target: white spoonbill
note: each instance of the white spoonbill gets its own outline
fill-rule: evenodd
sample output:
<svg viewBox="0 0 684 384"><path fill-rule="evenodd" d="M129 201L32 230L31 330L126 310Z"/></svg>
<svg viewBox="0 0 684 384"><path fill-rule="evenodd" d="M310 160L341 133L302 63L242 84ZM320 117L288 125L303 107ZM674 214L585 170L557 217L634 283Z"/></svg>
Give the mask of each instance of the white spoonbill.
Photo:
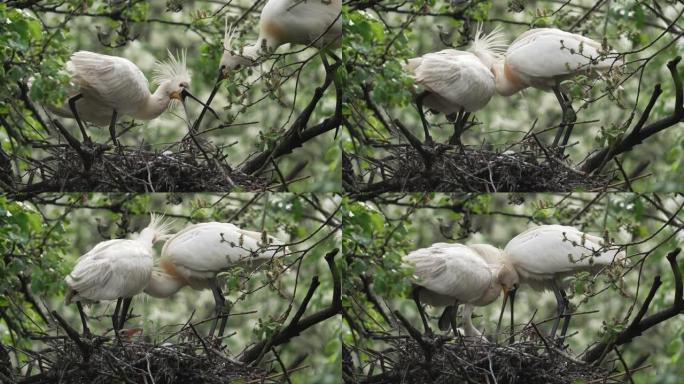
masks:
<svg viewBox="0 0 684 384"><path fill-rule="evenodd" d="M87 324L81 303L88 303L103 300L118 300L112 317L112 321L115 332L121 329L125 323L132 297L142 292L149 282L153 266L153 258L154 254L153 245L165 235L169 227L169 223L164 221L162 216L151 215L150 223L139 234L135 234L131 239L116 239L100 242L92 249L78 259L72 271L65 279L68 289L65 299L67 305L76 301L83 325L84 332L88 332Z"/></svg>
<svg viewBox="0 0 684 384"><path fill-rule="evenodd" d="M505 57L497 62L492 68L496 78L496 92L504 96L509 96L529 86L546 91L553 91L560 104L563 111L563 123L572 123L576 118L569 99L560 89L560 83L579 74L595 75L610 70L617 60L606 57L607 52L603 49L601 43L581 35L575 34L552 28L539 28L526 31L517 38L506 51ZM554 140L554 145L558 144L564 129L562 124ZM570 133L570 128L565 133L563 145L567 144Z"/></svg>
<svg viewBox="0 0 684 384"><path fill-rule="evenodd" d="M260 232L247 231L229 223L210 222L191 225L170 237L164 245L158 265L154 268L150 282L144 292L156 298L170 297L187 284L195 290L212 289L215 301L215 317L209 335L213 336L219 318L222 314L225 303L225 299L217 281L217 275L235 266L240 266L247 269L253 269L266 262L286 254L287 250L278 239ZM221 337L227 319L223 317L219 337Z"/></svg>
<svg viewBox="0 0 684 384"><path fill-rule="evenodd" d="M490 69L500 57L505 48L498 27L488 34L483 34L482 25L478 25L474 40L467 52L451 49L446 49L438 52L426 54L420 57L409 59L405 69L412 74L419 89L424 89L416 95L416 102L424 130L426 143L433 143L428 130L429 125L424 115L423 108L424 104L431 110L443 113L451 120L457 119L454 125L455 132L450 140L451 144L460 143L460 137L465 128L466 123L470 113L483 108L495 93L495 77Z"/></svg>
<svg viewBox="0 0 684 384"><path fill-rule="evenodd" d="M414 284L413 297L418 307L425 330L429 333L429 327L421 306L421 301L434 306L446 306L445 310L439 321L440 329L445 330L451 325L456 333L455 318L458 304L466 304L463 314L465 336L478 336L482 334L471 323L472 306L485 306L496 300L502 290L506 293L517 285L518 277L514 268L502 262L501 251L491 245L477 244L468 246L459 244L436 243L428 248L419 249L408 254L402 260L414 269L412 280Z"/></svg>
<svg viewBox="0 0 684 384"><path fill-rule="evenodd" d="M273 52L280 46L288 43L295 44L309 45L320 49L338 47L341 43L342 29L341 10L342 0L311 0L307 1L295 0L269 0L261 11L259 23L259 37L255 43L244 47L240 56L230 49L230 34L226 33L224 44L224 52L220 64L221 70L232 70L239 66L255 61L259 56Z"/></svg>
<svg viewBox="0 0 684 384"><path fill-rule="evenodd" d="M189 97L203 104L189 92L192 74L187 70L185 52L176 58L168 51L169 57L167 61L158 61L155 65L152 80L158 87L154 93L150 93L147 79L135 64L124 58L85 51L78 51L72 55L66 67L71 76L71 85L67 105L59 107L53 106L47 107L54 113L63 117L75 118L81 131L84 141L91 142L82 121L87 121L99 125L108 125L112 141L117 144L115 126L118 115L127 115L136 119L149 120L156 118L168 108L172 100L179 100L185 108L185 96Z"/></svg>
<svg viewBox="0 0 684 384"><path fill-rule="evenodd" d="M563 280L568 277L580 271L588 271L596 273L615 262L624 263L626 254L618 248L607 244L603 238L584 233L573 227L558 225L541 225L530 229L518 235L509 241L504 250L505 256L518 273L521 284L526 284L538 291L549 289L553 291L556 298L558 315L553 325L550 336L554 339L561 317L565 316L563 328L561 335L565 336L570 316L565 314L568 305L568 301L563 288ZM513 326L513 312L514 294L511 294L511 326ZM505 308L506 302L502 308L502 315Z"/></svg>

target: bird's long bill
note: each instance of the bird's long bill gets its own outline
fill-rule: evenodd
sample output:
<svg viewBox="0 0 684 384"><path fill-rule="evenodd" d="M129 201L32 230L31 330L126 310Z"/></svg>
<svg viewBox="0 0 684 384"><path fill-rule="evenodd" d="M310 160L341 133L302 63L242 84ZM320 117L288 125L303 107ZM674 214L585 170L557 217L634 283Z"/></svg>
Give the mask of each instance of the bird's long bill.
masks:
<svg viewBox="0 0 684 384"><path fill-rule="evenodd" d="M190 122L190 117L185 100L184 98L181 98L181 103L183 107L186 118L187 119L185 119L188 125L188 128L191 132L192 128L192 124Z"/></svg>
<svg viewBox="0 0 684 384"><path fill-rule="evenodd" d="M219 119L219 115L208 105L203 102L190 93L188 90L184 89L181 94L181 100L184 101L185 97L189 97L200 104L205 108L211 112L217 119ZM183 103L183 104L185 108L185 103ZM186 116L187 114L187 109L186 111Z"/></svg>
<svg viewBox="0 0 684 384"><path fill-rule="evenodd" d="M496 330L495 337L498 337L500 330L501 325L504 312L507 305L509 295L509 291L504 289L504 294L503 303L498 321Z"/></svg>

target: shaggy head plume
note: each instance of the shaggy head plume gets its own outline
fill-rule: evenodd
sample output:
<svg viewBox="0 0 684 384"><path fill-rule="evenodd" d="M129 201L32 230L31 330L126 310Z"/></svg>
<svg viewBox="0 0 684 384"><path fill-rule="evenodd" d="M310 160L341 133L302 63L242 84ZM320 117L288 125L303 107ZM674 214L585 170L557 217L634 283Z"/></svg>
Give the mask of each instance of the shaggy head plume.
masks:
<svg viewBox="0 0 684 384"><path fill-rule="evenodd" d="M153 243L162 240L166 239L169 232L175 220L165 220L164 215L158 215L150 212L150 221L147 227L142 230L141 234L146 231L152 231L153 235Z"/></svg>
<svg viewBox="0 0 684 384"><path fill-rule="evenodd" d="M167 81L170 81L174 83L185 83L190 84L191 80L191 74L188 70L186 64L186 50L181 51L177 59L171 52L167 50L169 56L167 60L161 61L157 61L153 71L152 82L158 86Z"/></svg>
<svg viewBox="0 0 684 384"><path fill-rule="evenodd" d="M491 68L495 61L499 60L503 55L507 49L507 45L502 32L500 26L495 27L490 33L486 34L483 32L483 23L478 23L474 39L469 50L480 58L487 67Z"/></svg>

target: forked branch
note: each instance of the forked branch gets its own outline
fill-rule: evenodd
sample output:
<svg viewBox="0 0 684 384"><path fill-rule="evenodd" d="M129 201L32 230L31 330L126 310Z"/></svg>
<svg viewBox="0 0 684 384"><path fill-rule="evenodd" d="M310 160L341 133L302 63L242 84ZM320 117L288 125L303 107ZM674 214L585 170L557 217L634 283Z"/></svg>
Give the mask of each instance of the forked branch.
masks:
<svg viewBox="0 0 684 384"><path fill-rule="evenodd" d="M684 118L684 92L682 84L682 80L679 76L677 70L677 66L681 59L681 55L668 62L667 66L670 72L673 82L675 90L675 103L674 108L671 114L648 125L645 125L649 118L653 107L662 92L661 85L656 84L648 104L642 115L629 134L617 143L603 148L589 157L581 167L581 170L585 172L591 172L599 169L610 160L618 155L631 150L648 138L663 130L680 123Z"/></svg>
<svg viewBox="0 0 684 384"><path fill-rule="evenodd" d="M319 284L318 277L314 276L308 291L297 312L288 325L270 338L257 343L243 352L239 360L244 363L250 363L256 360L261 356L263 351L282 344L297 336L302 332L314 325L322 322L340 313L342 308L341 299L341 282L339 273L335 265L334 258L340 249L335 249L325 254L325 259L331 272L333 283L333 294L331 304L327 307L306 317L302 318L307 306Z"/></svg>
<svg viewBox="0 0 684 384"><path fill-rule="evenodd" d="M652 327L669 319L675 317L684 313L684 288L682 280L682 273L677 264L676 258L682 249L678 248L668 253L667 258L673 273L675 288L673 304L669 307L650 316L644 317L648 311L650 305L658 289L662 284L660 276L656 276L649 292L640 309L630 324L612 340L601 342L589 349L584 358L586 362L593 363L599 363L606 354L615 347L629 343L644 332Z"/></svg>

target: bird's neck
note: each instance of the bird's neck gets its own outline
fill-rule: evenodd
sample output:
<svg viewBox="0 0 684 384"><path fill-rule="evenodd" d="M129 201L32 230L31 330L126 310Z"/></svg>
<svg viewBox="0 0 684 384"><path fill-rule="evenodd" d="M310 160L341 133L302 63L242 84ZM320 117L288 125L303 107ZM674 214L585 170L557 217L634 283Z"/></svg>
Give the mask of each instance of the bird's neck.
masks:
<svg viewBox="0 0 684 384"><path fill-rule="evenodd" d="M155 267L152 273L148 284L144 291L149 295L154 297L161 298L170 297L183 287L185 284L174 276L165 272L163 268L159 267Z"/></svg>
<svg viewBox="0 0 684 384"><path fill-rule="evenodd" d="M505 60L500 60L491 67L493 73L495 77L495 84L497 93L503 96L509 96L527 87L527 84L506 65Z"/></svg>
<svg viewBox="0 0 684 384"><path fill-rule="evenodd" d="M140 109L138 109L133 117L137 119L146 120L152 120L160 115L169 107L170 99L167 95L162 86L159 86L155 92L148 97Z"/></svg>

